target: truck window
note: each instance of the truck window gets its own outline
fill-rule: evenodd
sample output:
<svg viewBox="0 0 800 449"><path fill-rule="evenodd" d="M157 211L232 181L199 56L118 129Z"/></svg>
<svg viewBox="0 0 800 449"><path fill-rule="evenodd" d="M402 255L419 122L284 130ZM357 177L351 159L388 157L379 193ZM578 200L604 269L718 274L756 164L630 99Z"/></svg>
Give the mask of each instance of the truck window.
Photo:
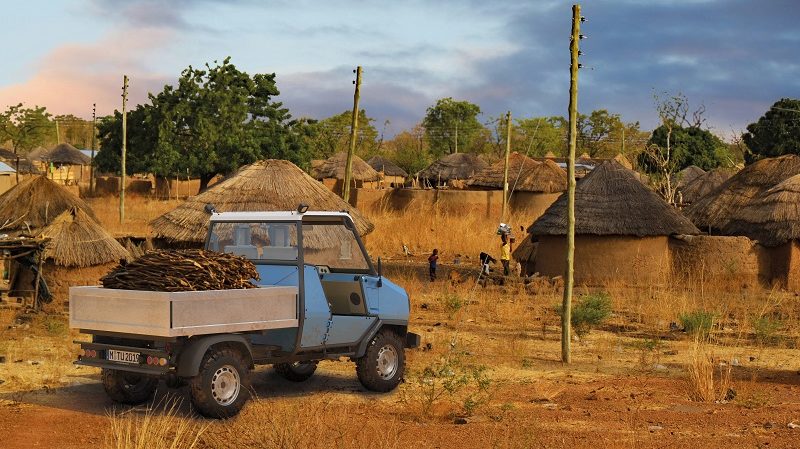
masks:
<svg viewBox="0 0 800 449"><path fill-rule="evenodd" d="M298 255L296 226L292 223L235 222L217 222L212 225L208 246L209 250L234 254L242 256L254 261L297 261Z"/></svg>
<svg viewBox="0 0 800 449"><path fill-rule="evenodd" d="M357 240L353 230L340 223L316 223L303 225L303 254L305 263L313 265L321 265L329 267L332 272L351 272L366 273L370 271L368 260Z"/></svg>

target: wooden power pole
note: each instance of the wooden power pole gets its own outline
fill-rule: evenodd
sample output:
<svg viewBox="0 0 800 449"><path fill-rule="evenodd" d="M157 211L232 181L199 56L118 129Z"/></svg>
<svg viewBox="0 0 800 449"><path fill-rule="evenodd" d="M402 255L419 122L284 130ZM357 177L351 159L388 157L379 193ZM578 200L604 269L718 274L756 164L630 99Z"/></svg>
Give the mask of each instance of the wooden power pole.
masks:
<svg viewBox="0 0 800 449"><path fill-rule="evenodd" d="M351 122L351 130L348 154L347 157L346 162L343 192L342 196L345 202L349 202L350 192L350 185L352 182L352 159L355 151L358 125L360 89L362 70L362 66L357 66L356 73L354 100L354 104Z"/></svg>
<svg viewBox="0 0 800 449"><path fill-rule="evenodd" d="M90 175L90 194L94 197L95 189L94 162L96 146L96 103L93 103L93 114L92 131L91 152Z"/></svg>
<svg viewBox="0 0 800 449"><path fill-rule="evenodd" d="M505 155L503 185L503 192L502 215L501 220L505 220L508 208L509 196L509 185L508 181L509 167L509 161L511 146L511 132L512 128L511 121L511 111L508 111L506 116L507 124L506 146Z"/></svg>
<svg viewBox="0 0 800 449"><path fill-rule="evenodd" d="M125 198L126 176L126 149L127 129L126 106L127 99L128 79L127 75L124 75L123 80L122 109L122 137L121 160L120 198L119 213L120 223L124 223L125 217Z"/></svg>
<svg viewBox="0 0 800 449"><path fill-rule="evenodd" d="M562 309L562 362L571 363L570 345L571 341L571 310L574 276L573 270L574 262L575 232L575 162L577 127L578 72L580 65L578 61L580 34L580 24L583 20L580 14L580 4L574 4L572 10L572 31L570 45L571 60L570 71L569 132L568 177L568 200L567 247L564 290Z"/></svg>

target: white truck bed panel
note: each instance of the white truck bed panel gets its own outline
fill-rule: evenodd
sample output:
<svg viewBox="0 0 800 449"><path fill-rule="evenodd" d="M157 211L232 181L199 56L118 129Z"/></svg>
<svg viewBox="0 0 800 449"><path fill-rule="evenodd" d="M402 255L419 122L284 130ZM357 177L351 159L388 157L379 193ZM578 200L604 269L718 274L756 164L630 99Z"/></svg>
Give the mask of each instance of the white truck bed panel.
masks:
<svg viewBox="0 0 800 449"><path fill-rule="evenodd" d="M264 330L269 329L297 327L297 301L298 289L294 287L265 287L250 289L222 290L183 292L160 292L108 289L100 287L70 287L70 327L89 330L164 337L171 337Z"/></svg>

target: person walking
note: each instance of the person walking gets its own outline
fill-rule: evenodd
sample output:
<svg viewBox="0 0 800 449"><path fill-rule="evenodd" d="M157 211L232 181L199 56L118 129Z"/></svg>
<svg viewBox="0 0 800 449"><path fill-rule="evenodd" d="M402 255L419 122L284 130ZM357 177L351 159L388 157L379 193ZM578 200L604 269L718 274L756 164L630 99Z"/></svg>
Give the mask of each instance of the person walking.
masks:
<svg viewBox="0 0 800 449"><path fill-rule="evenodd" d="M438 249L433 249L432 253L428 259L429 265L429 269L430 281L433 282L436 280L436 276L437 264L439 258L438 253Z"/></svg>
<svg viewBox="0 0 800 449"><path fill-rule="evenodd" d="M501 254L500 258L503 268L503 272L504 276L510 276L510 262L512 249L510 237L504 232L501 236Z"/></svg>

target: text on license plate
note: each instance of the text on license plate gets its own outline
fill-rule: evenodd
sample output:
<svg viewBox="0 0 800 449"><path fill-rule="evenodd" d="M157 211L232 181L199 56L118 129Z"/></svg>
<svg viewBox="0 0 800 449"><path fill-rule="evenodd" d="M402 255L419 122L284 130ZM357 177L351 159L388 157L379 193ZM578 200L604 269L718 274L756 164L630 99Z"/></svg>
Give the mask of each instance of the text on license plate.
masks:
<svg viewBox="0 0 800 449"><path fill-rule="evenodd" d="M107 360L112 361L127 363L139 364L139 360L140 354L136 352L129 352L127 351L113 350L110 349L106 351L106 356Z"/></svg>

